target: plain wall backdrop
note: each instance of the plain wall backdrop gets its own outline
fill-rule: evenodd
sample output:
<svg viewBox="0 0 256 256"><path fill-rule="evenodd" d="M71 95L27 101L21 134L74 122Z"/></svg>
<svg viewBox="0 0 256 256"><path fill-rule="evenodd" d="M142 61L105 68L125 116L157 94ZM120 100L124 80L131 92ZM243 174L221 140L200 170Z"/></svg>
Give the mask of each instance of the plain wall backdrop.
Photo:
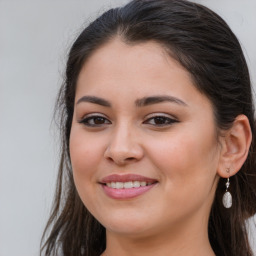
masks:
<svg viewBox="0 0 256 256"><path fill-rule="evenodd" d="M62 80L67 52L74 39L86 24L111 6L117 6L128 1L125 0L35 0L0 0L0 256L34 256L39 255L39 243L51 207L58 165L58 138L55 125L52 121L54 104L57 92ZM244 50L249 65L254 87L256 80L256 0L200 0L196 1L210 7L224 18L238 37Z"/></svg>

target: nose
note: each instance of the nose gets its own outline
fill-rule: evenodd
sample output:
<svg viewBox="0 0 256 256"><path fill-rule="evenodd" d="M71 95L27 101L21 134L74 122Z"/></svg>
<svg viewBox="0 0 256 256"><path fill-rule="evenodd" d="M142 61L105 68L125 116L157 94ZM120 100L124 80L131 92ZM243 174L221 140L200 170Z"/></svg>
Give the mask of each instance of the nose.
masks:
<svg viewBox="0 0 256 256"><path fill-rule="evenodd" d="M122 125L113 130L109 140L109 142L105 151L104 156L106 159L120 166L127 165L127 164L136 162L142 159L144 154L143 148L139 142L140 139L138 133L132 129L132 128L125 125Z"/></svg>

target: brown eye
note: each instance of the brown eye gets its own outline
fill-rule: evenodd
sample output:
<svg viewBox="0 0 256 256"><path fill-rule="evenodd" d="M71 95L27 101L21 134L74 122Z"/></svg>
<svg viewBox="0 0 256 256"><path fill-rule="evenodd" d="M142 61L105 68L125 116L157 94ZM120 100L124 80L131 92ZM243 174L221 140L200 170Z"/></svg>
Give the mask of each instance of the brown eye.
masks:
<svg viewBox="0 0 256 256"><path fill-rule="evenodd" d="M110 124L111 123L107 118L100 116L90 116L88 117L87 117L80 121L80 123L81 123L87 126L94 127L98 127L106 124Z"/></svg>
<svg viewBox="0 0 256 256"><path fill-rule="evenodd" d="M104 124L105 123L105 119L102 117L95 117L94 119L93 117L94 124L99 125L100 124Z"/></svg>
<svg viewBox="0 0 256 256"><path fill-rule="evenodd" d="M172 118L164 116L156 116L151 118L150 118L145 121L144 123L156 126L167 126L177 122L179 121Z"/></svg>
<svg viewBox="0 0 256 256"><path fill-rule="evenodd" d="M160 125L164 124L169 123L169 120L167 118L163 117L156 117L155 116L154 121L156 125Z"/></svg>

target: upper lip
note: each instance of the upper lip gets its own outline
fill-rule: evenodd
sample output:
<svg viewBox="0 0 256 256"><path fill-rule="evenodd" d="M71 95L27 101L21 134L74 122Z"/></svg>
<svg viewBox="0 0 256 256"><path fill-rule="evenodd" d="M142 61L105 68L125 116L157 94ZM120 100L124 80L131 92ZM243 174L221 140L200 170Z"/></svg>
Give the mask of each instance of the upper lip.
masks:
<svg viewBox="0 0 256 256"><path fill-rule="evenodd" d="M123 182L136 181L140 181L140 182L144 181L148 183L154 183L158 180L147 177L135 174L122 174L124 175L117 174L113 174L108 176L107 176L103 178L100 182L100 183L104 184L114 182Z"/></svg>

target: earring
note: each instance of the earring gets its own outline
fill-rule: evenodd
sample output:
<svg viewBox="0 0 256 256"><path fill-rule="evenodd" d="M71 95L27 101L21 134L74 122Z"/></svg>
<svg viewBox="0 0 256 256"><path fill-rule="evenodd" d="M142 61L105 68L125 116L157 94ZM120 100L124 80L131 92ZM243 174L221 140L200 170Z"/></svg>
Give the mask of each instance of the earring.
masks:
<svg viewBox="0 0 256 256"><path fill-rule="evenodd" d="M227 178L226 187L226 192L224 193L222 201L225 208L231 208L232 204L232 196L230 192L228 191L230 184L229 178Z"/></svg>

